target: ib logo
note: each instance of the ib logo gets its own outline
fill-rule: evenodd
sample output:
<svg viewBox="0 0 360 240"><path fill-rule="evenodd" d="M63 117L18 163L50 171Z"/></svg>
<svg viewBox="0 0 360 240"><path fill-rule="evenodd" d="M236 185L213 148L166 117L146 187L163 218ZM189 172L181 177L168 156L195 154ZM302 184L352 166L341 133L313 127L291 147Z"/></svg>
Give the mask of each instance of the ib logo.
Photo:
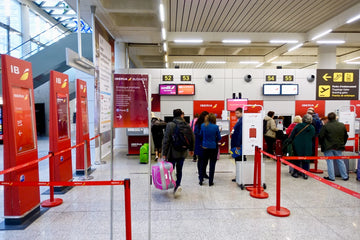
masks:
<svg viewBox="0 0 360 240"><path fill-rule="evenodd" d="M24 182L25 180L25 175L21 175L20 178L20 182Z"/></svg>
<svg viewBox="0 0 360 240"><path fill-rule="evenodd" d="M26 81L29 77L29 68L26 68L22 74L20 78L21 81ZM19 75L20 73L20 69L19 67L14 65L10 65L10 69L11 73L13 73Z"/></svg>

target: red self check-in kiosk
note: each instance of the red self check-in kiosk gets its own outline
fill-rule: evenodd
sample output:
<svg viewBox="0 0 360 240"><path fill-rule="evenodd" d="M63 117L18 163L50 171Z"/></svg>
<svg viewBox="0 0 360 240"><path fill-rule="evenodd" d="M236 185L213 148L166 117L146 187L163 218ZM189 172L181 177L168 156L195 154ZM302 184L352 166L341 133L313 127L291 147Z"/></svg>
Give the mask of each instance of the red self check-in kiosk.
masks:
<svg viewBox="0 0 360 240"><path fill-rule="evenodd" d="M69 98L69 80L68 75L54 71L50 71L50 119L49 146L50 152L56 153L62 151L71 147L71 138ZM70 150L54 157L54 164L53 169L54 173L53 177L54 177L53 181L72 181L72 161L71 150ZM58 188L55 188L55 191L62 191Z"/></svg>
<svg viewBox="0 0 360 240"><path fill-rule="evenodd" d="M89 134L88 112L87 95L87 86L85 81L77 79L77 87L76 96L77 102L76 107L77 105L76 118L76 140L77 144L83 143L86 139L87 145L86 143L87 166L87 170L89 170L91 165L90 151ZM76 173L80 174L85 173L85 167L84 160L85 156L84 147L86 145L80 145L76 150Z"/></svg>
<svg viewBox="0 0 360 240"><path fill-rule="evenodd" d="M3 121L6 128L4 132L4 169L6 169L38 159L34 99L33 83L31 63L6 55L1 55L2 65L2 79L3 101ZM4 210L5 224L22 224L27 218L40 211L40 200L39 187L26 187L4 186ZM25 181L38 182L39 180L38 163L4 175L4 180L11 182L21 182Z"/></svg>

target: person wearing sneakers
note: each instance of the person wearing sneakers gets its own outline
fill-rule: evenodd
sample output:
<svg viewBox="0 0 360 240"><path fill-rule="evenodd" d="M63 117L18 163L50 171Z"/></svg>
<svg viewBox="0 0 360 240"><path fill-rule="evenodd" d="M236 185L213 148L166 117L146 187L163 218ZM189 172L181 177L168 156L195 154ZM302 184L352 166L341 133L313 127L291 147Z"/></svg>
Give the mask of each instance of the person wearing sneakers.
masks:
<svg viewBox="0 0 360 240"><path fill-rule="evenodd" d="M185 115L181 109L174 109L173 112L174 120L167 124L163 140L162 149L163 159L173 164L174 169L176 169L176 175L177 179L176 182L176 186L174 189L174 193L175 197L179 196L182 190L181 184L182 176L182 170L185 159L189 153L192 157L194 153L194 143L195 141L193 132L189 124L186 123L183 117ZM177 145L181 139L185 139L188 144L187 148L179 149ZM183 136L177 136L181 134Z"/></svg>
<svg viewBox="0 0 360 240"><path fill-rule="evenodd" d="M322 128L320 132L319 138L319 142L321 146L321 150L325 156L342 156L342 151L344 151L346 142L347 142L348 136L346 128L344 124L336 120L336 113L332 112L328 114L328 121ZM337 159L336 162L338 166L341 176L343 180L347 181L349 178L344 161L341 159ZM335 181L334 164L334 160L327 160L328 176L323 178L327 180Z"/></svg>

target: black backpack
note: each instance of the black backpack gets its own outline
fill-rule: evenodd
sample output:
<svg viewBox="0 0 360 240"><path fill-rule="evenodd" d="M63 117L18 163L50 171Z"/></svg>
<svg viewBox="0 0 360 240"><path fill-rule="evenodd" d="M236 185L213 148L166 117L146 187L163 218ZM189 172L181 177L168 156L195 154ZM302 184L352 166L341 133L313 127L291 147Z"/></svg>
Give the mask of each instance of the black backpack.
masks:
<svg viewBox="0 0 360 240"><path fill-rule="evenodd" d="M182 152L192 148L193 144L193 134L192 130L189 125L185 122L180 122L178 123L174 121L176 125L175 129L172 136L172 145L175 150Z"/></svg>

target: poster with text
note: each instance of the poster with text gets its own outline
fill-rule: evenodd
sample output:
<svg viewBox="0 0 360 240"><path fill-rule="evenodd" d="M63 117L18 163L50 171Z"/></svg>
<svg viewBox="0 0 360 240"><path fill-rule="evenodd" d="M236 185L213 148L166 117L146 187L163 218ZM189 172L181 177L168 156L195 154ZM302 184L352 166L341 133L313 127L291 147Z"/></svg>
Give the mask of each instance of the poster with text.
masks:
<svg viewBox="0 0 360 240"><path fill-rule="evenodd" d="M58 138L61 139L65 139L69 138L69 134L68 109L68 95L66 94L57 93L57 111L58 131Z"/></svg>
<svg viewBox="0 0 360 240"><path fill-rule="evenodd" d="M317 100L299 100L295 101L295 115L300 115L301 117L305 115L307 112L308 108L314 108L315 113L317 113L318 114L320 118L325 116L325 101Z"/></svg>
<svg viewBox="0 0 360 240"><path fill-rule="evenodd" d="M148 79L148 75L134 74L114 74L114 128L137 128L148 127Z"/></svg>
<svg viewBox="0 0 360 240"><path fill-rule="evenodd" d="M194 115L194 117L196 113L201 114L201 112L206 111L210 113L214 113L217 118L221 118L222 112L224 109L224 101L218 101L210 100L206 101L200 100L195 100L193 103Z"/></svg>
<svg viewBox="0 0 360 240"><path fill-rule="evenodd" d="M84 135L89 133L88 123L89 119L88 121L88 115L87 98L85 97L81 97L81 101L82 115L82 119L83 133Z"/></svg>

